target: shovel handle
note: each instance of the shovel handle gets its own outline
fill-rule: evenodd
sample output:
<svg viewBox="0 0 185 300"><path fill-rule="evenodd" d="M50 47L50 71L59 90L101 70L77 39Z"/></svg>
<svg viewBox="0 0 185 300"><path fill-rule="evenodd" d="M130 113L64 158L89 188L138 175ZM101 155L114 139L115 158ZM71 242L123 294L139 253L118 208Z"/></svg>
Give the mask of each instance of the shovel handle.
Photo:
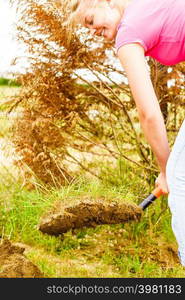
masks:
<svg viewBox="0 0 185 300"><path fill-rule="evenodd" d="M153 201L160 197L163 194L160 188L158 187L154 189L151 194L140 203L139 206L142 210L145 210L149 205L153 203Z"/></svg>

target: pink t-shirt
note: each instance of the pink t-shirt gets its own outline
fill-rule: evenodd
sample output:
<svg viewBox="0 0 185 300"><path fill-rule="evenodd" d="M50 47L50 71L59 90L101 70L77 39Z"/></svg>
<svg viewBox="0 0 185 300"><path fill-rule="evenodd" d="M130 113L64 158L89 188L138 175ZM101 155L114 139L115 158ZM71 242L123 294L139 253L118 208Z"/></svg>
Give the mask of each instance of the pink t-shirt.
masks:
<svg viewBox="0 0 185 300"><path fill-rule="evenodd" d="M123 45L136 42L141 44L144 48L145 52L145 56L150 56L154 58L164 65L173 65L185 60L185 0L132 0L125 10L123 17L118 27L118 30L116 38L116 47L117 51Z"/></svg>

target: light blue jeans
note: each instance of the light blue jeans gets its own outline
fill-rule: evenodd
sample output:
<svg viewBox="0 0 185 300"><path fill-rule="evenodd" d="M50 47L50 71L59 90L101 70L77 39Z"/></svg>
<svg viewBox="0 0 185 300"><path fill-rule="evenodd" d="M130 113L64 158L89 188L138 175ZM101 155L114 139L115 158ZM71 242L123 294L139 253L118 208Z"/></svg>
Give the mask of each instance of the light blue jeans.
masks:
<svg viewBox="0 0 185 300"><path fill-rule="evenodd" d="M167 164L167 181L169 189L169 193L168 202L172 215L172 228L176 238L178 245L178 252L180 260L182 265L185 266L185 120L184 120L177 137L175 142Z"/></svg>

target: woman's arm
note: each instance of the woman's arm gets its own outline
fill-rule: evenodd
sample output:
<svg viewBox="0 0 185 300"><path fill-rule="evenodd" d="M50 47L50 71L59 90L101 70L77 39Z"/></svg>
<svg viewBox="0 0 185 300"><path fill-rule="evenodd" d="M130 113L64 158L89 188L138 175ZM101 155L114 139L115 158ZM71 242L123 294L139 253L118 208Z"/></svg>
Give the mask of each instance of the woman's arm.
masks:
<svg viewBox="0 0 185 300"><path fill-rule="evenodd" d="M151 81L150 76L145 59L143 47L140 44L135 43L122 46L118 51L118 56L123 66L128 78L129 83L133 96L135 100L139 115L140 122L143 129L145 135L154 152L158 162L160 169L161 173L165 176L166 169L166 165L170 152L164 120L161 111L153 86ZM167 187L166 183L162 183L162 189L167 193Z"/></svg>

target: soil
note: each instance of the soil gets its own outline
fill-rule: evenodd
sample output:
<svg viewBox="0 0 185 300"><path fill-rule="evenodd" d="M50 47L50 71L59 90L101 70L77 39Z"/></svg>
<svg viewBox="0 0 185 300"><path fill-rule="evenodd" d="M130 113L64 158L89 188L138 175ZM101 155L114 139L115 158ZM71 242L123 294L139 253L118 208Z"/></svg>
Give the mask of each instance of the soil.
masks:
<svg viewBox="0 0 185 300"><path fill-rule="evenodd" d="M8 240L2 240L4 241L0 241L0 278L39 278L43 277L42 273L40 271L37 266L36 266L25 257L23 253L25 249L25 248L11 244L12 243Z"/></svg>
<svg viewBox="0 0 185 300"><path fill-rule="evenodd" d="M60 206L57 211L53 212L49 212L46 216L43 216L38 227L41 232L56 236L60 234L65 233L70 230L77 229L85 227L94 227L98 225L107 224L118 224L127 222L133 220L139 220L142 214L142 211L137 205L129 203L107 203L100 201L93 202L89 201L83 201L75 205L66 207Z"/></svg>

